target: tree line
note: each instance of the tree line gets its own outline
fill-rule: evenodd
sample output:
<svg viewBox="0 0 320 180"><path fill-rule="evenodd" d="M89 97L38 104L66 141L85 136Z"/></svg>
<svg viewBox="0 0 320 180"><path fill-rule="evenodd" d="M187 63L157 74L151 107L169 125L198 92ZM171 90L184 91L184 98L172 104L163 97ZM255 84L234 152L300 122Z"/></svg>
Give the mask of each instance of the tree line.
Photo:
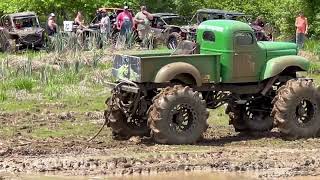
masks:
<svg viewBox="0 0 320 180"><path fill-rule="evenodd" d="M134 10L138 10L140 5L146 5L149 9L150 12L174 12L189 18L194 14L197 9L204 8L208 8L229 10L243 12L253 17L263 16L266 22L270 23L280 31L282 36L287 37L294 36L295 31L294 22L299 11L303 11L308 19L310 26L309 36L313 36L315 38L320 37L320 4L315 0L187 0L189 1L183 0L76 0L72 1L60 0L1 0L0 5L0 14L27 11L35 11L44 21L48 14L52 12L57 14L60 20L68 20L73 19L77 11L82 11L85 15L88 22L94 17L96 9L100 7L121 7L127 5Z"/></svg>

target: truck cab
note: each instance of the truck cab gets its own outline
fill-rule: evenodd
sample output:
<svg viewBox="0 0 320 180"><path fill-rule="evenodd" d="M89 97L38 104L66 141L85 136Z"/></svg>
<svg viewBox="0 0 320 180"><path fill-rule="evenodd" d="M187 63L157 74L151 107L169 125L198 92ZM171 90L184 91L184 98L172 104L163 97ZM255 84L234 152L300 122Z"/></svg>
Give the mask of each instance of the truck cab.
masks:
<svg viewBox="0 0 320 180"><path fill-rule="evenodd" d="M226 83L230 82L234 83L241 82L256 82L268 78L277 72L273 73L269 72L268 61L278 57L282 57L281 59L289 64L290 59L297 59L296 55L298 52L297 45L293 43L283 42L279 42L257 41L252 28L247 24L239 21L229 20L209 20L200 24L197 33L197 42L200 47L200 54L214 54L218 53L222 55L220 56L221 70L221 74L222 82ZM305 59L304 61L300 56L298 62L289 65L293 65L300 69L305 69L307 65ZM280 60L276 60L275 64L281 63ZM283 70L286 68L283 64Z"/></svg>

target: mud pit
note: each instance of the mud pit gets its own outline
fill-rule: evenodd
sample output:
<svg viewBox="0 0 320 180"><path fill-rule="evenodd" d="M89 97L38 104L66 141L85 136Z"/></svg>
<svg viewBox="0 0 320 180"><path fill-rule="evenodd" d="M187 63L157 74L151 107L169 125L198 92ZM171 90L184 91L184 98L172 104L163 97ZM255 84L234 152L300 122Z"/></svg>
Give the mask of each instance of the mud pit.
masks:
<svg viewBox="0 0 320 180"><path fill-rule="evenodd" d="M1 127L0 154L0 179L8 176L3 174L19 175L39 173L66 175L88 176L111 175L126 175L153 174L162 172L185 171L212 171L245 172L257 178L268 178L302 176L315 176L320 174L320 139L313 139L289 141L282 139L276 129L270 133L249 136L235 133L233 128L218 120L226 118L221 112L211 113L210 126L203 140L197 144L180 146L168 145L158 145L148 138L132 138L128 141L116 141L111 139L111 133L109 129L105 129L99 137L91 142L86 142L97 130L101 123L103 117L100 112L73 112L55 111L60 108L60 104L53 106L45 106L32 112L9 112L0 114Z"/></svg>

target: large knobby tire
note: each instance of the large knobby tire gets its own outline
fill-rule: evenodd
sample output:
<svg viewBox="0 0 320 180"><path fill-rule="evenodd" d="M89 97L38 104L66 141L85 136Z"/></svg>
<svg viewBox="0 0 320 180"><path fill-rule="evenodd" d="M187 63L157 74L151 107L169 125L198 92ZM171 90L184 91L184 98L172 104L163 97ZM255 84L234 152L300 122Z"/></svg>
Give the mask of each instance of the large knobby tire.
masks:
<svg viewBox="0 0 320 180"><path fill-rule="evenodd" d="M0 27L0 52L5 52L7 51L9 46L10 46L8 39L9 35L8 37L8 31L5 29L1 29Z"/></svg>
<svg viewBox="0 0 320 180"><path fill-rule="evenodd" d="M241 132L248 131L248 127L245 124L243 117L244 110L244 106L239 105L235 104L236 105L228 104L227 108L226 109L225 113L228 114L229 118L229 125L232 125L234 128L236 132Z"/></svg>
<svg viewBox="0 0 320 180"><path fill-rule="evenodd" d="M207 130L208 126L207 119L209 114L206 109L206 105L200 94L197 92L195 92L190 88L188 86L184 87L180 85L177 85L173 87L169 87L165 89L159 94L154 98L153 103L149 110L149 115L148 124L151 130L151 134L156 142L162 144L191 144L195 143L202 137L203 133Z"/></svg>
<svg viewBox="0 0 320 180"><path fill-rule="evenodd" d="M181 41L182 41L182 36L177 32L172 32L168 37L166 44L167 44L167 48L170 49L176 49Z"/></svg>
<svg viewBox="0 0 320 180"><path fill-rule="evenodd" d="M275 124L283 135L295 138L303 138L316 137L319 131L320 127L320 97L319 93L310 80L299 79L297 80L290 80L283 86L279 89L277 95L273 100L274 106L272 111L272 115L274 118L274 122Z"/></svg>
<svg viewBox="0 0 320 180"><path fill-rule="evenodd" d="M16 40L14 39L10 39L8 40L9 44L7 51L12 52L10 53L16 52L18 48L16 46Z"/></svg>
<svg viewBox="0 0 320 180"><path fill-rule="evenodd" d="M116 139L128 139L133 136L139 136L141 137L146 136L150 134L150 130L147 126L147 119L139 116L133 116L133 120L137 121L135 123L131 122L129 122L128 117L127 119L125 115L117 106L113 105L111 109L110 103L110 99L108 99L106 103L109 105L109 109L105 111L105 117L107 120L107 125L112 129L113 137ZM138 122L139 124L136 123Z"/></svg>

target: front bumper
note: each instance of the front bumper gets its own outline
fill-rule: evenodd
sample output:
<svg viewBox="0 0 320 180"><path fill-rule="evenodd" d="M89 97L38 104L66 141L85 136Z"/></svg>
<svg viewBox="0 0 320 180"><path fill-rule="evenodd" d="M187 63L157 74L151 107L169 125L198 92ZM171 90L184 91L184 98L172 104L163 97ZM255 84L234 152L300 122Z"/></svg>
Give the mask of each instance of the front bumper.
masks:
<svg viewBox="0 0 320 180"><path fill-rule="evenodd" d="M109 88L113 90L115 89L124 91L134 93L138 93L140 89L138 89L140 88L133 85L128 84L125 82L121 81L118 83L114 83L108 82L107 81L106 86Z"/></svg>

